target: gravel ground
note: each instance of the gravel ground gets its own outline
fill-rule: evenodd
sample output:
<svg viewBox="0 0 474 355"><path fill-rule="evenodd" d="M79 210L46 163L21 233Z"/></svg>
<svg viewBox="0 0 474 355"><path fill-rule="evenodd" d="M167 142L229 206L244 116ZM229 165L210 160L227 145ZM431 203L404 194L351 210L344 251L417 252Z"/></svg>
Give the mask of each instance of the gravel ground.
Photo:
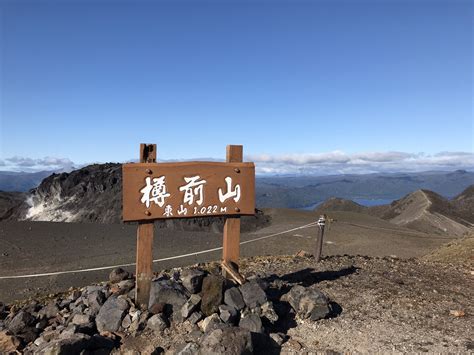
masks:
<svg viewBox="0 0 474 355"><path fill-rule="evenodd" d="M359 256L332 256L324 259L317 265L312 258L287 257L247 259L242 265L242 271L247 277L254 274L263 275L277 274L297 283L318 288L329 296L340 308L340 314L333 318L315 322L297 320L297 326L289 329L287 334L298 343L291 341L283 345L283 352L302 351L324 351L376 353L395 352L465 353L474 351L474 335L472 329L474 310L473 264L461 266L427 262L411 259L382 258Z"/></svg>
<svg viewBox="0 0 474 355"><path fill-rule="evenodd" d="M242 259L241 271L246 277L259 276L271 281L277 276L290 284L316 288L324 292L332 300L334 313L331 318L314 322L297 318L289 319L284 328L276 330L286 333L288 338L281 348L281 354L304 353L453 353L472 353L474 349L474 339L472 329L474 310L472 302L474 292L472 264L452 265L409 259L350 256L327 256L317 265L312 257L303 256L259 257ZM131 350L149 352L159 347L171 354L189 341L197 341L199 334L194 327L186 322L173 325L161 337L147 332L135 338L131 337L123 339L122 352ZM206 268L217 267L217 263L199 265ZM260 349L261 353L269 354L269 349Z"/></svg>

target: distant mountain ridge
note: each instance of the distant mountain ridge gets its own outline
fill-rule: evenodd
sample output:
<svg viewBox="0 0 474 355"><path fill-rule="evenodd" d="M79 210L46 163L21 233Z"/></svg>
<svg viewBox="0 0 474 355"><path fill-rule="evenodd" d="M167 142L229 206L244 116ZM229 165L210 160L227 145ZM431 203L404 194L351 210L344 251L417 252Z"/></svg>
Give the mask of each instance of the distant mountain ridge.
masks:
<svg viewBox="0 0 474 355"><path fill-rule="evenodd" d="M44 179L39 186L26 193L0 193L0 219L49 221L117 223L121 221L121 191L122 185L121 164L109 163L105 164L95 164L67 173L55 173ZM407 189L414 184L425 189L427 185L437 187L436 192L453 193L455 186L459 188L456 193L474 183L474 174L466 171L458 171L451 173L434 172L415 174L389 174L351 175L324 177L298 177L258 178L256 195L258 208L267 207L266 203L276 203L272 207L287 207L294 208L306 205L309 201L313 202L317 193L319 199L336 191L333 195L347 199L345 195L370 198L374 197L386 197L393 193ZM449 218L463 225L464 221L472 221L471 208L474 203L472 189L468 189L465 195L456 196L457 205L455 215L450 213ZM400 222L408 220L397 211L397 207L378 206L370 209L370 213L386 219L394 219ZM438 213L428 206L434 200L433 206L442 206L443 216L450 207L446 205L442 196L432 195L427 199L420 195L414 199L428 212ZM366 207L340 199L332 199L333 210L337 204L339 210L350 210L360 213L368 211ZM400 211L405 210L410 203L401 201ZM248 220L250 224L262 222L265 218L258 216L256 221ZM197 224L210 223L200 219L191 223ZM188 222L171 222L175 224L183 223L183 227L189 228ZM222 227L222 218L217 227ZM383 191L384 186L390 193Z"/></svg>
<svg viewBox="0 0 474 355"><path fill-rule="evenodd" d="M340 211L362 213L372 215L387 220L394 224L427 233L431 234L452 235L460 237L472 230L474 219L474 186L473 184L452 200L448 200L438 194L428 190L418 190L409 194L402 198L393 202L389 205L369 207L362 206L352 201L339 198L333 198L329 199L315 209L316 214L329 213L335 211Z"/></svg>
<svg viewBox="0 0 474 355"><path fill-rule="evenodd" d="M39 185L43 179L51 175L55 171L43 171L31 173L27 172L20 172L0 171L0 191L13 192L26 192L31 189Z"/></svg>
<svg viewBox="0 0 474 355"><path fill-rule="evenodd" d="M335 196L348 200L359 199L385 199L396 200L416 190L425 189L435 192L447 198L452 198L469 186L474 184L474 173L463 170L458 170L453 172L434 172L350 175L312 176L266 177L261 177L256 180L257 205L261 207L302 208L315 205Z"/></svg>

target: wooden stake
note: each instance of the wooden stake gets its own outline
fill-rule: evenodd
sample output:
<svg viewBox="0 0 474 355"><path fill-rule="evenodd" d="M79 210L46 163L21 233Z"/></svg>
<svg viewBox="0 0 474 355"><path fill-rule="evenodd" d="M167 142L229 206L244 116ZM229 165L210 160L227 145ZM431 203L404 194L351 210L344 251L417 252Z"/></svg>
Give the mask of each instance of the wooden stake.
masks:
<svg viewBox="0 0 474 355"><path fill-rule="evenodd" d="M238 267L238 262L240 251L240 217L227 217L225 223L224 227L223 240L223 262L227 264L234 264ZM226 160L228 162L243 162L243 146L239 145L227 145ZM223 270L224 276L226 272Z"/></svg>
<svg viewBox="0 0 474 355"><path fill-rule="evenodd" d="M325 219L326 221L325 215L321 215L318 221L318 232L316 244L315 258L316 262L319 262L321 257L322 251L323 241L325 226Z"/></svg>
<svg viewBox="0 0 474 355"><path fill-rule="evenodd" d="M148 306L150 294L151 281L153 274L153 266L152 268L153 253L154 222L139 222L137 233L137 246L136 269L136 296L135 298L136 304L142 308L147 308ZM151 163L156 162L156 144L140 144L140 163Z"/></svg>

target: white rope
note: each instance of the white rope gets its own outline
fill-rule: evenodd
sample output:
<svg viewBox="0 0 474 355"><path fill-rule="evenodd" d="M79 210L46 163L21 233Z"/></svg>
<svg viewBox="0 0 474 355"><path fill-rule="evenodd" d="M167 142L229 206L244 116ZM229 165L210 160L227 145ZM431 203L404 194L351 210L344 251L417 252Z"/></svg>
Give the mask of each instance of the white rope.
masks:
<svg viewBox="0 0 474 355"><path fill-rule="evenodd" d="M114 265L108 266L74 270L53 272L37 274L20 275L12 276L0 276L0 280L8 279L29 278L60 275L67 274L79 273L97 271L112 269L120 267L127 267L136 265L136 263L127 263L129 264ZM158 259L153 260L153 264L154 263L171 260L193 256L212 252L222 250L222 246L210 249L204 250L191 253L174 256ZM273 237L287 233L297 230L307 228L313 226L317 224L317 222L313 222L305 225L284 231L246 241L240 243L240 245L246 244Z"/></svg>

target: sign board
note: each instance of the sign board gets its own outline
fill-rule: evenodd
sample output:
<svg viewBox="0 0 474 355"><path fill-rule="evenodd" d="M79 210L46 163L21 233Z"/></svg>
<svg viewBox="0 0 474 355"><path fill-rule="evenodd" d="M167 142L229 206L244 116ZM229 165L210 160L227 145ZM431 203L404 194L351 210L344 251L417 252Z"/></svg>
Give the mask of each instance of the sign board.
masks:
<svg viewBox="0 0 474 355"><path fill-rule="evenodd" d="M124 164L122 168L123 178L123 220L127 222L171 218L184 218L227 215L255 215L255 168L253 163L219 162L181 162L179 163L136 163Z"/></svg>

